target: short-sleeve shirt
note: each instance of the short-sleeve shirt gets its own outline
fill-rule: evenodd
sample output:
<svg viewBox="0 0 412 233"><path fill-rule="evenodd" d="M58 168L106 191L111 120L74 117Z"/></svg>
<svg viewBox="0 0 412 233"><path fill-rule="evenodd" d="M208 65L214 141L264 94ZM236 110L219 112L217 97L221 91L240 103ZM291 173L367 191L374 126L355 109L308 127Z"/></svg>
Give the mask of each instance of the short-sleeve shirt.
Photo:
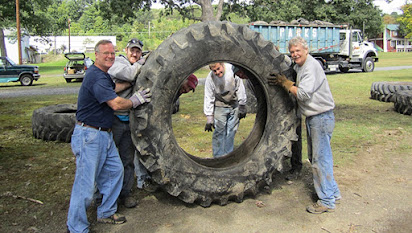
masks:
<svg viewBox="0 0 412 233"><path fill-rule="evenodd" d="M111 78L109 74L101 70L93 64L86 72L83 82L79 91L76 116L77 120L86 124L97 127L111 128L113 123L114 115L114 111L106 102L110 100L115 99L117 95L114 90L115 85Z"/></svg>

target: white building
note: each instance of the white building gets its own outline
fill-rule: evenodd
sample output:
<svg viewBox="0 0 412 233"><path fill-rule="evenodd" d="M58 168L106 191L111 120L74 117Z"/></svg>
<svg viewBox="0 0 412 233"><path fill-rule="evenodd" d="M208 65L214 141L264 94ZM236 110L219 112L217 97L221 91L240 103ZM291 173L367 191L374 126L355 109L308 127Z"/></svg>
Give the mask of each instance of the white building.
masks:
<svg viewBox="0 0 412 233"><path fill-rule="evenodd" d="M21 39L21 55L23 63L36 63L41 62L36 60L35 53L48 53L52 51L56 51L59 53L65 53L69 52L69 36L51 36L47 37L33 36L26 36L22 34ZM94 52L94 47L97 42L103 39L106 39L112 41L113 45L116 46L116 36L70 36L70 52ZM16 37L14 32L8 30L4 30L5 38L5 46L7 51L7 55L10 59L16 63L18 63L19 59L18 54L18 46Z"/></svg>
<svg viewBox="0 0 412 233"><path fill-rule="evenodd" d="M64 52L65 53L69 52L69 36L51 36L47 37L31 36L30 39L30 45L37 49L37 52L42 53L47 53L55 50L60 53ZM70 36L70 52L93 52L95 44L102 39L106 39L112 41L114 46L116 46L116 36Z"/></svg>

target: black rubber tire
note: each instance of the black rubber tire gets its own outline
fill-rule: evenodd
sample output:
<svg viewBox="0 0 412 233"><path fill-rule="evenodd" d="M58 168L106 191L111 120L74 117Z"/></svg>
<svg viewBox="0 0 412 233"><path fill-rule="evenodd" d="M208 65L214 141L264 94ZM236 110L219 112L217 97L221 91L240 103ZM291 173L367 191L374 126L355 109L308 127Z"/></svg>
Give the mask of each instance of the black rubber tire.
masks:
<svg viewBox="0 0 412 233"><path fill-rule="evenodd" d="M66 78L65 81L66 79L66 83L70 83L72 79L70 78Z"/></svg>
<svg viewBox="0 0 412 233"><path fill-rule="evenodd" d="M33 82L33 77L29 74L25 74L20 77L20 82L22 86L31 86Z"/></svg>
<svg viewBox="0 0 412 233"><path fill-rule="evenodd" d="M32 130L34 138L42 139L48 141L59 141L69 143L71 140L71 136L73 132L76 120L75 114L77 109L77 104L61 104L59 105L52 105L40 108L33 111L32 120Z"/></svg>
<svg viewBox="0 0 412 233"><path fill-rule="evenodd" d="M374 99L384 102L395 102L395 93L399 91L406 90L412 90L412 82L373 82L371 86L371 98Z"/></svg>
<svg viewBox="0 0 412 233"><path fill-rule="evenodd" d="M291 156L291 140L296 140L296 107L287 92L281 86L267 86L267 77L272 73L278 73L289 68L284 61L284 56L277 51L272 43L263 39L261 35L245 26L226 22L205 22L192 25L175 33L161 44L149 57L142 69L134 89L138 90L139 86L152 88L152 101L131 111L130 120L133 141L137 149L141 154L141 161L151 173L152 179L171 195L177 197L187 203L197 203L206 208L214 202L224 206L230 199L240 203L246 195L255 195L261 186L272 183L272 176L283 169L283 158ZM255 76L249 78L255 87L258 106L255 123L251 133L243 143L231 153L217 159L203 159L187 153L177 143L173 133L171 116L173 101L185 77L204 66L216 61L223 61L242 66Z"/></svg>
<svg viewBox="0 0 412 233"><path fill-rule="evenodd" d="M411 115L412 113L412 90L402 90L404 91L400 91L395 94L395 98L394 105L395 111L399 112L399 113L407 115Z"/></svg>
<svg viewBox="0 0 412 233"><path fill-rule="evenodd" d="M372 57L367 57L362 65L362 71L365 72L373 72L373 71L375 67L374 61Z"/></svg>

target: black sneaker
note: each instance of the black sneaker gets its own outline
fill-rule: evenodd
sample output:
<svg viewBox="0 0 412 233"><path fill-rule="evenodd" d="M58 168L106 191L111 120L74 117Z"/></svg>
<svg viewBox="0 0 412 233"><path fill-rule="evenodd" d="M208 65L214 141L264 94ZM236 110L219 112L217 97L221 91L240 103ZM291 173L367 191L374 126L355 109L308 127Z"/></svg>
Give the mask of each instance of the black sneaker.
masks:
<svg viewBox="0 0 412 233"><path fill-rule="evenodd" d="M286 180L296 180L300 177L301 173L301 170L299 170L291 169L285 177Z"/></svg>
<svg viewBox="0 0 412 233"><path fill-rule="evenodd" d="M155 183L150 179L146 179L143 183L142 188L143 189L148 192L155 192L159 187L159 185Z"/></svg>

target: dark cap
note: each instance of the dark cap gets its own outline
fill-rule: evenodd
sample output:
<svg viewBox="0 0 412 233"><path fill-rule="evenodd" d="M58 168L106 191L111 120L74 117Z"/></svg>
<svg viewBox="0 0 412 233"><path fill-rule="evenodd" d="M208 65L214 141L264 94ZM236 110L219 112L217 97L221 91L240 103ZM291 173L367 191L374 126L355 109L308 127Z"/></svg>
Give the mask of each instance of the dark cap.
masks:
<svg viewBox="0 0 412 233"><path fill-rule="evenodd" d="M143 44L143 42L135 38L131 39L128 43L126 47L129 48L137 47L138 48L141 50L142 50Z"/></svg>
<svg viewBox="0 0 412 233"><path fill-rule="evenodd" d="M192 89L194 93L195 90L197 85L198 85L198 81L197 77L193 74L192 74L187 78L188 84Z"/></svg>

